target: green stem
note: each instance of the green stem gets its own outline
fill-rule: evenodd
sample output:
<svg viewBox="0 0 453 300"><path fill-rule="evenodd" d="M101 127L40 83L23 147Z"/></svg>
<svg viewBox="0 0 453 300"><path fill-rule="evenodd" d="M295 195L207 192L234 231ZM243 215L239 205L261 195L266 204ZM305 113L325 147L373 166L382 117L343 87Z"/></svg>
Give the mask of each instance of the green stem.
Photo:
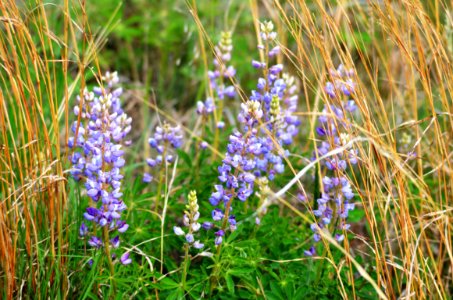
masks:
<svg viewBox="0 0 453 300"><path fill-rule="evenodd" d="M198 182L200 165L201 159L200 159L202 151L196 151L196 155L194 161L196 162L195 167L195 182ZM201 121L202 120L200 140L203 142L206 134L206 122L207 124L209 120L210 119L203 116L202 117ZM216 158L213 158L213 162L215 159Z"/></svg>
<svg viewBox="0 0 453 300"><path fill-rule="evenodd" d="M114 280L114 267L112 259L110 252L110 243L108 227L106 226L104 226L103 231L104 247L108 262L111 278L113 287L113 291L115 294L116 290L116 284Z"/></svg>
<svg viewBox="0 0 453 300"><path fill-rule="evenodd" d="M181 279L183 291L187 290L186 289L186 280L188 271L189 257L189 245L186 243L184 247L185 247L185 253L183 265L182 281Z"/></svg>
<svg viewBox="0 0 453 300"><path fill-rule="evenodd" d="M315 286L318 286L321 279L324 273L325 269L325 259L323 259L322 262L317 271ZM335 217L335 222L331 222L331 225L329 231L332 232L334 237L336 230L335 228L337 227L339 220L338 216L336 219ZM337 210L336 205L333 205L333 216L336 216ZM325 257L327 253L327 248L325 247L323 251L323 253L322 257Z"/></svg>
<svg viewBox="0 0 453 300"><path fill-rule="evenodd" d="M318 286L324 272L325 259L322 259L321 265L317 267L317 272L315 284L314 286L316 287ZM322 257L325 257L327 253L327 249L325 247L323 251Z"/></svg>
<svg viewBox="0 0 453 300"><path fill-rule="evenodd" d="M235 188L231 188L230 193L228 194L232 195L225 208L225 213L223 217L223 220L221 228L224 232L228 223L229 214L230 212L230 208L235 197L234 196L235 192ZM213 292L214 288L214 282L217 282L217 274L219 271L219 264L217 264L217 263L220 259L221 250L223 242L221 244L217 246L216 259L215 258L216 264L214 270L212 274L211 285L211 293ZM247 144L251 131L250 127L245 136L245 144ZM234 177L238 176L239 169L235 169ZM245 152L245 148L241 153L241 156L244 156ZM226 236L225 234L224 239Z"/></svg>
<svg viewBox="0 0 453 300"><path fill-rule="evenodd" d="M215 124L215 130L214 137L213 148L216 150L218 149L219 139L219 130L217 126L217 124ZM215 161L217 157L217 151L215 151L214 150L212 158L212 162L216 162Z"/></svg>
<svg viewBox="0 0 453 300"><path fill-rule="evenodd" d="M159 180L156 197L155 206L155 212L158 213L159 204L160 202L163 184L164 178L164 170L167 162L166 161L166 145L162 154L162 163L164 166L165 167L161 167L159 173Z"/></svg>

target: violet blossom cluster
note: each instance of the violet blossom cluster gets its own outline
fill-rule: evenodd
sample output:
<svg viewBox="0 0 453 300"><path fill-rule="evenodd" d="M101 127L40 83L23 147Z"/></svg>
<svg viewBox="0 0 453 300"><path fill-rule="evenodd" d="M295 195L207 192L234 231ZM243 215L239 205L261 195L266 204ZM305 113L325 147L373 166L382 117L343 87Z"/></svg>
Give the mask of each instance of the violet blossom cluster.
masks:
<svg viewBox="0 0 453 300"><path fill-rule="evenodd" d="M193 237L198 232L201 227L201 225L198 221L200 215L198 203L197 196L195 191L191 191L188 196L188 203L184 212L183 223L186 228L187 234L181 227L177 226L173 226L174 233L179 236L184 236L187 243L189 247L193 247L197 249L201 249L205 246Z"/></svg>
<svg viewBox="0 0 453 300"><path fill-rule="evenodd" d="M258 79L257 89L252 91L250 99L261 102L265 113L265 117L263 121L267 124L267 129L272 132L281 146L287 146L293 143L293 139L297 134L300 121L294 113L297 111L298 98L297 93L298 88L294 77L282 72L284 68L282 64L270 65L270 60L280 53L280 46L276 45L276 40L277 36L273 29L273 23L269 21L260 24L261 36L264 44L257 47L264 52L265 62L252 60L252 66L263 71L263 77Z"/></svg>
<svg viewBox="0 0 453 300"><path fill-rule="evenodd" d="M89 206L84 214L85 221L81 225L79 231L81 237L89 236L88 244L95 248L107 247L118 248L120 244L119 233L124 233L128 228L128 224L121 219L121 213L127 208L122 199L121 187L123 176L120 169L125 165L123 145L129 145L131 141L125 141L125 137L131 130L131 118L122 110L120 97L122 93L122 88L113 88L119 81L116 71L112 73L107 72L102 79L106 84L105 88L97 87L91 92L84 90L83 99L77 97L78 104L74 107L74 115L81 118L81 122L75 121L71 127L74 136L69 138L68 146L75 151L69 158L73 165L70 172L75 180L84 181L87 195L91 200ZM129 263L128 254L123 254L120 260L123 264ZM97 228L104 230L104 238L98 236ZM108 236L113 237L108 241L104 240Z"/></svg>
<svg viewBox="0 0 453 300"><path fill-rule="evenodd" d="M215 109L215 105L213 99L211 98L207 98L205 102L199 101L197 103L197 114L198 114L206 118L211 114L212 114Z"/></svg>
<svg viewBox="0 0 453 300"><path fill-rule="evenodd" d="M215 47L215 52L216 56L213 61L215 68L213 71L209 71L208 74L211 88L216 92L217 99L222 100L227 96L229 98L234 98L235 94L236 94L234 86L230 85L226 85L225 81L229 81L233 77L235 76L236 72L235 68L231 65L228 65L231 59L231 55L233 47L232 42L232 35L230 31L225 31L221 33L221 39Z"/></svg>
<svg viewBox="0 0 453 300"><path fill-rule="evenodd" d="M330 151L343 147L345 149L338 154L329 157L321 161L321 172L326 174L322 181L323 190L321 198L317 199L317 209L313 211L318 220L310 226L314 233L313 238L314 242L319 242L321 239L320 230L333 231L335 239L339 242L343 241L345 237L344 233L351 227L347 222L349 212L354 209L354 204L352 200L354 196L351 185L347 177L344 175L347 170L349 164L356 164L358 160L357 155L357 151L349 145L350 137L347 133L349 128L349 122L345 112L353 113L356 109L355 101L350 98L354 91L355 82L351 79L354 73L353 69L347 70L341 64L337 70L330 71L330 75L335 81L326 83L325 90L329 97L334 101L341 104L341 106L331 105L323 109L323 115L318 118L319 125L316 129L317 134L322 141L314 153L313 158L324 156ZM312 256L317 253L313 245L309 250L304 251L307 256Z"/></svg>
<svg viewBox="0 0 453 300"><path fill-rule="evenodd" d="M298 89L295 78L285 72L282 77L284 81L285 85L285 91L283 95L282 101L283 105L282 116L283 120L277 130L277 137L281 144L287 146L292 144L294 138L298 133L298 127L300 126L301 122L295 114L297 110L298 102L298 97L297 93Z"/></svg>
<svg viewBox="0 0 453 300"><path fill-rule="evenodd" d="M278 64L268 67L268 58L265 62L252 61L252 66L263 71L265 78L259 78L257 86L247 102L241 104L241 110L238 116L238 120L242 125L241 131L237 130L230 135L226 153L222 165L218 167L219 174L218 178L222 184L215 185L215 190L209 200L211 204L216 207L212 212L212 220L221 223L220 229L216 231L215 245L219 245L222 241L226 230L234 231L237 223L233 212L232 203L234 199L244 202L255 192L255 180L265 177L272 181L276 175L284 171L283 157L288 153L282 150L282 145L290 144L293 136L297 133L298 120L294 117L293 113L297 104L297 96L295 96L294 81L286 77L280 79L283 65ZM269 58L276 56L280 48L276 46L269 50L270 43L274 41L276 36L271 22L266 22L261 25L262 39L266 42L266 46L259 46L259 49L267 50L265 54ZM206 230L214 227L213 223L207 222L202 225ZM277 140L277 146L273 140Z"/></svg>
<svg viewBox="0 0 453 300"><path fill-rule="evenodd" d="M257 126L259 120L263 117L263 113L260 102L250 100L241 105L242 110L238 117L240 121L246 129L244 134L236 130L233 134L230 135L226 153L222 165L218 167L219 174L218 178L222 184L215 185L216 192L213 192L209 200L211 204L216 207L212 212L212 219L217 222L222 222L220 229L214 234L216 235L215 244L219 245L222 241L227 225L232 232L236 229L236 220L234 215L229 213L233 210L231 201L235 198L243 202L247 200L253 193L254 183L256 177L257 167L257 160L259 156L268 150L268 145L261 144L261 139L257 136L258 132ZM202 225L206 229L213 227L213 224L207 222Z"/></svg>
<svg viewBox="0 0 453 300"><path fill-rule="evenodd" d="M213 98L209 97L204 101L197 101L197 113L207 119L218 107L216 104L217 101L223 101L225 97L234 98L236 94L234 86L228 84L235 75L236 71L234 67L229 64L233 47L232 42L232 35L230 31L225 31L221 33L221 38L219 42L215 47L215 57L213 61L214 70L208 71L209 82L210 86L214 93ZM220 118L216 123L217 128L224 128L224 123ZM222 114L221 104L219 113Z"/></svg>
<svg viewBox="0 0 453 300"><path fill-rule="evenodd" d="M172 127L169 123L165 122L161 126L157 126L154 132L153 137L149 138L148 142L151 147L157 152L156 156L152 158L148 158L146 161L148 165L152 168L161 168L164 161L170 164L174 162L175 158L175 150L181 147L183 143L183 134L180 126L179 125ZM153 180L153 176L148 173L144 173L143 180L144 182L148 183Z"/></svg>

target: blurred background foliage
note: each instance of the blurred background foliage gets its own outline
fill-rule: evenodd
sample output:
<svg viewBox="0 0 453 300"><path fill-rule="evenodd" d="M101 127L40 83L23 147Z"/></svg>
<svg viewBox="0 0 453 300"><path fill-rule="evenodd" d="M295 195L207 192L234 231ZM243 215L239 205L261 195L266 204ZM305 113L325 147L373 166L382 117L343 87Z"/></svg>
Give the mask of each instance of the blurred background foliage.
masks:
<svg viewBox="0 0 453 300"><path fill-rule="evenodd" d="M200 50L198 30L191 14L188 9L186 1L180 0L156 1L137 0L133 1L117 1L102 0L87 2L87 11L93 32L100 32L112 16L112 12L118 9L113 19L118 22L112 29L105 47L99 56L102 70L116 70L146 95L155 94L157 98L158 103L164 107L173 107L179 110L191 107L199 100L203 100L206 87L203 82L206 67L203 63L203 58ZM240 76L246 79L252 71L250 64L255 46L255 31L252 25L253 20L248 10L246 1L197 1L196 6L200 19L213 45L219 41L221 30L234 30L233 42L234 40L233 60ZM212 68L213 52L207 47L207 57L208 67Z"/></svg>

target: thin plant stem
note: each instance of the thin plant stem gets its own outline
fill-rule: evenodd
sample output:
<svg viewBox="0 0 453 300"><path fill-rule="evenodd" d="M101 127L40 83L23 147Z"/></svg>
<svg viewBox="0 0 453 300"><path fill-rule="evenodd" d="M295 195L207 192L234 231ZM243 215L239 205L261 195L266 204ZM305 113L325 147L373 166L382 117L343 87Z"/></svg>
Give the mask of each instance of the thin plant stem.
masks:
<svg viewBox="0 0 453 300"><path fill-rule="evenodd" d="M186 243L184 246L185 250L185 254L183 264L183 269L181 283L182 281L182 288L184 292L186 289L186 280L188 271L189 257L189 245Z"/></svg>
<svg viewBox="0 0 453 300"><path fill-rule="evenodd" d="M164 177L166 171L165 168L161 168L159 172L159 179L157 191L156 196L154 211L157 213L158 213L159 204L160 204L162 190L164 182L164 181L166 178L166 176ZM163 162L165 165L165 167L167 163L166 158L166 153L167 147L165 143L164 148L164 150L162 154L162 158Z"/></svg>
<svg viewBox="0 0 453 300"><path fill-rule="evenodd" d="M110 272L110 277L112 282L113 290L114 295L116 291L116 284L114 278L114 267L110 251L110 243L108 227L104 225L103 230L104 248L108 263Z"/></svg>

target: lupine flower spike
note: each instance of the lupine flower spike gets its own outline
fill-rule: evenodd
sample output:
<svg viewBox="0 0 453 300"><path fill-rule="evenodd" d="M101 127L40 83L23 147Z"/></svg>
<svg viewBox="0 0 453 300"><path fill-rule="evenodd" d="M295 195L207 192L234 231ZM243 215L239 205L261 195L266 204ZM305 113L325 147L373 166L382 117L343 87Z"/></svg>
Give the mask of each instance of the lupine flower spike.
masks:
<svg viewBox="0 0 453 300"><path fill-rule="evenodd" d="M79 234L83 237L90 236L87 243L94 248L104 248L106 253L114 257L109 248L118 248L120 243L119 233L124 233L128 227L125 221L121 220L121 213L127 208L122 199L121 185L123 177L121 170L125 163L123 145L127 145L131 142L123 140L131 129L131 120L122 109L120 99L122 88L113 89L119 80L116 72L111 73L107 72L103 79L106 85L103 89L99 87L94 88L92 92L84 91L83 98L77 98L78 103L74 108L74 114L81 117L81 124L75 121L71 128L75 136L69 138L69 147L75 151L70 157L73 166L70 172L75 180L84 182L86 193L91 203L84 214L85 221L80 225ZM103 238L99 237L100 231Z"/></svg>
<svg viewBox="0 0 453 300"><path fill-rule="evenodd" d="M264 177L270 181L274 179L275 175L284 171L283 157L286 153L278 149L273 140L276 139L280 145L285 144L279 136L285 137L283 129L291 125L281 125L286 122L283 113L288 115L288 120L296 124L293 117L286 107L291 107L290 111L294 111L294 101L297 101L297 97L293 97L294 89L286 90L285 80L279 78L283 65L274 65L268 68L268 58L265 62L252 61L254 68L262 69L265 77L258 80L257 88L246 103L242 103L238 119L242 126L241 131L237 130L230 135L226 153L222 165L218 167L219 175L218 177L222 184L217 185L209 200L215 208L212 212L212 218L214 223L218 222L215 240L216 246L221 244L227 230L232 231L236 229L236 220L233 211L233 200L246 201L254 192L256 178ZM258 47L266 50L266 57L271 58L279 52L279 47L275 46L270 50L270 45L276 38L276 34L273 30L273 23L266 22L261 25L262 38L266 43L266 47ZM216 226L211 223L205 223L202 227L209 229ZM266 130L259 128L264 123L268 124ZM285 102L285 109L280 105ZM291 88L295 83L290 81ZM270 131L275 136L269 136ZM287 101L287 96L292 99Z"/></svg>
<svg viewBox="0 0 453 300"><path fill-rule="evenodd" d="M215 128L214 147L217 148L219 136L219 130L224 128L225 124L222 118L225 97L231 99L235 97L236 93L235 88L231 83L236 73L235 69L230 63L233 49L232 36L231 31L223 31L219 42L215 47L215 56L213 62L214 70L208 71L210 93L208 98L204 101L197 101L197 113L203 118L203 122L207 122L211 114L214 114ZM205 142L200 144L200 149L206 149L207 143ZM216 155L214 152L213 160L215 160ZM202 138L204 134L204 130L203 128Z"/></svg>
<svg viewBox="0 0 453 300"><path fill-rule="evenodd" d="M312 224L311 228L314 233L313 238L314 242L320 241L321 237L319 231L322 230L332 231L335 239L339 242L343 241L345 237L345 233L351 226L346 222L349 212L354 209L354 204L352 201L354 194L349 181L345 174L349 163L356 164L358 160L357 151L349 147L339 154L328 158L321 162L321 172L326 176L322 179L323 189L321 198L317 199L317 209L313 212L317 218L317 222ZM345 70L341 64L337 70L331 71L331 75L334 79L334 82L327 82L325 89L326 93L333 99L341 103L341 107L333 105L324 108L323 114L319 119L319 126L316 130L318 135L321 139L321 143L314 154L313 159L317 156L320 157L337 148L347 146L351 137L347 134L349 123L347 118L344 112L352 112L356 110L355 102L349 98L354 92L354 83L352 79L353 70ZM314 246L304 252L308 256L312 256L316 254L316 250ZM328 115L332 112L333 116Z"/></svg>
<svg viewBox="0 0 453 300"><path fill-rule="evenodd" d="M231 54L233 47L231 34L228 30L221 33L221 39L215 47L215 57L213 61L214 69L208 72L209 81L210 87L215 94L211 95L215 98L209 97L203 102L198 100L197 104L197 113L207 119L208 116L213 113L215 109L218 109L219 119L217 127L223 127L223 122L221 121L221 117L223 104L221 102L219 107L215 106L218 101L222 102L224 100L225 96L229 98L234 98L236 93L234 86L228 84L231 78L235 77L236 71L232 65L228 65L231 59Z"/></svg>
<svg viewBox="0 0 453 300"><path fill-rule="evenodd" d="M201 225L198 221L200 215L196 192L197 191L191 191L188 196L188 203L186 206L186 210L184 211L183 222L185 229L178 226L173 226L174 233L179 236L184 236L185 238L184 251L185 249L184 260L182 266L182 280L181 280L183 288L185 291L186 278L188 273L189 261L190 257L189 252L190 248L202 249L205 245L195 238L201 227Z"/></svg>
<svg viewBox="0 0 453 300"><path fill-rule="evenodd" d="M162 126L157 126L155 130L154 135L148 141L149 145L156 150L157 154L154 158L149 158L146 160L148 165L152 168L161 167L165 159L166 163L172 163L175 158L175 149L181 148L183 141L183 135L180 126L172 127L169 123L164 122Z"/></svg>
<svg viewBox="0 0 453 300"><path fill-rule="evenodd" d="M164 179L163 176L166 164L169 165L175 161L176 155L176 150L182 146L183 142L183 135L180 126L173 127L165 121L162 126L157 126L153 136L147 141L151 147L157 154L151 158L146 159L148 166L152 168L158 177L158 189L156 197L155 209L157 210L161 194L161 190ZM144 173L143 178L143 182L148 183L154 179L153 175L149 173Z"/></svg>
<svg viewBox="0 0 453 300"><path fill-rule="evenodd" d="M184 236L187 244L189 247L193 247L197 249L201 249L205 246L199 240L195 240L194 235L198 232L201 227L201 225L198 221L200 215L199 210L197 199L196 191L191 191L188 196L188 203L184 212L183 221L184 227L187 227L185 232L181 227L175 226L173 228L175 234L179 236Z"/></svg>
<svg viewBox="0 0 453 300"><path fill-rule="evenodd" d="M231 31L225 31L221 33L221 38L218 44L215 48L215 52L216 56L214 59L213 63L215 67L214 71L209 71L208 74L210 80L210 84L211 88L215 91L217 99L221 101L226 97L230 98L234 98L235 94L234 86L230 85L230 78L234 77L236 73L235 69L232 65L228 65L231 60L231 54L233 49L232 36Z"/></svg>

